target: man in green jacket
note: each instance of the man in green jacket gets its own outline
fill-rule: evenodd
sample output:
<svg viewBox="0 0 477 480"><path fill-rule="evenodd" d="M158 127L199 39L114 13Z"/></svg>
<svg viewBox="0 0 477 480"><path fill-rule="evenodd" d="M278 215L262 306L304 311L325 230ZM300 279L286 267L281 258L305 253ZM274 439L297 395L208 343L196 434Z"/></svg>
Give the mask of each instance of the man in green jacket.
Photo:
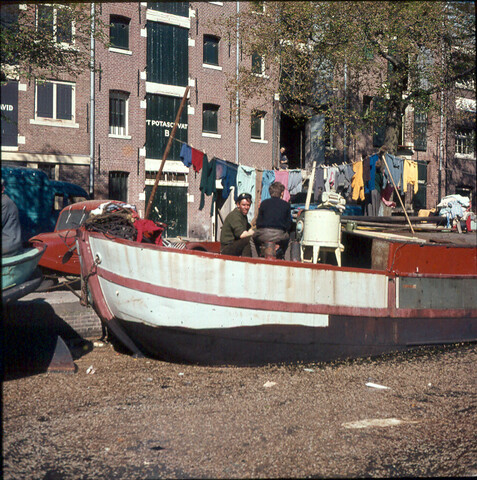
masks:
<svg viewBox="0 0 477 480"><path fill-rule="evenodd" d="M251 206L252 198L250 194L246 193L241 193L236 200L236 207L226 218L222 227L220 242L221 242L221 253L226 255L252 257L250 238L254 232L247 219L247 215Z"/></svg>

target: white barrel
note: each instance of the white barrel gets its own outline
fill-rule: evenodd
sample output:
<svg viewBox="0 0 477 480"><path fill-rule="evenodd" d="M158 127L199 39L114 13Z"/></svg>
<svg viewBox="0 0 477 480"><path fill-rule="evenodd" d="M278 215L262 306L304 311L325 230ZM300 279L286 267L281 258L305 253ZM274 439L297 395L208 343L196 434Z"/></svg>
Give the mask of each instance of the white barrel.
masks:
<svg viewBox="0 0 477 480"><path fill-rule="evenodd" d="M302 241L302 245L329 247L334 247L338 248L340 245L341 230L340 215L333 210L323 209L318 209L314 210L308 210L304 212L304 224Z"/></svg>

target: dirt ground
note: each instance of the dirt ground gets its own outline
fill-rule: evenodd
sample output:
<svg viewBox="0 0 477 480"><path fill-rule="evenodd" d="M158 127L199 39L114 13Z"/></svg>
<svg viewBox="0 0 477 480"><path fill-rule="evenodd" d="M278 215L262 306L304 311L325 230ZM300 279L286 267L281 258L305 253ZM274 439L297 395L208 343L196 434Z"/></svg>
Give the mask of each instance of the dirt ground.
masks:
<svg viewBox="0 0 477 480"><path fill-rule="evenodd" d="M9 376L3 384L3 479L14 479L263 478L328 477L477 476L477 344L463 345L340 363L248 368L217 368L172 364L146 358L136 359L107 345L94 347L90 341L73 348L77 373L42 373ZM389 387L385 389L366 386L367 382Z"/></svg>

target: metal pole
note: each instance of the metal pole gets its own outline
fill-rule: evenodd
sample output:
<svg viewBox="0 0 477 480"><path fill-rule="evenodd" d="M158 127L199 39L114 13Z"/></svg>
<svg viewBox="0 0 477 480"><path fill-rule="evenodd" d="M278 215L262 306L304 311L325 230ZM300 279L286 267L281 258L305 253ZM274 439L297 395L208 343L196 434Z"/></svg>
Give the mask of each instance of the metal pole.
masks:
<svg viewBox="0 0 477 480"><path fill-rule="evenodd" d="M170 136L165 150L163 156L161 164L156 177L155 181L148 203L145 214L145 219L148 218L152 207L152 203L157 189L160 177L162 174L163 169L172 144L172 141L175 135L182 111L186 102L190 87L187 86L184 93L179 109L176 116L175 123Z"/></svg>
<svg viewBox="0 0 477 480"><path fill-rule="evenodd" d="M94 1L91 5L91 26L90 49L90 112L91 117L90 128L90 171L89 192L91 199L94 195L94 172L95 150L95 70L94 72L95 64L95 41L94 37L95 29L95 5Z"/></svg>
<svg viewBox="0 0 477 480"><path fill-rule="evenodd" d="M236 138L235 153L235 158L236 164L239 164L239 92L238 88L239 72L239 62L240 58L239 45L240 35L239 30L240 22L239 17L240 7L240 3L238 0L236 3L237 18L237 22L236 47L236 78L237 82L236 101L236 115L235 134Z"/></svg>

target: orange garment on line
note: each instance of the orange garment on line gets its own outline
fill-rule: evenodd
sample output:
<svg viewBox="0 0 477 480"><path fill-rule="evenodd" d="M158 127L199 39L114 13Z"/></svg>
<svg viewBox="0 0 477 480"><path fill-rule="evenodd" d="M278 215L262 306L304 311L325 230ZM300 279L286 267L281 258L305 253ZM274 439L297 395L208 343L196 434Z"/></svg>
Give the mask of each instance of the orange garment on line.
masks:
<svg viewBox="0 0 477 480"><path fill-rule="evenodd" d="M352 200L359 200L357 199L364 200L365 198L364 190L363 171L363 161L358 161L353 164L353 168L354 174L351 182L352 192Z"/></svg>
<svg viewBox="0 0 477 480"><path fill-rule="evenodd" d="M414 189L414 194L418 193L418 169L417 162L405 159L404 161L403 172L403 182L404 190L407 191L407 185L409 184L413 185Z"/></svg>

